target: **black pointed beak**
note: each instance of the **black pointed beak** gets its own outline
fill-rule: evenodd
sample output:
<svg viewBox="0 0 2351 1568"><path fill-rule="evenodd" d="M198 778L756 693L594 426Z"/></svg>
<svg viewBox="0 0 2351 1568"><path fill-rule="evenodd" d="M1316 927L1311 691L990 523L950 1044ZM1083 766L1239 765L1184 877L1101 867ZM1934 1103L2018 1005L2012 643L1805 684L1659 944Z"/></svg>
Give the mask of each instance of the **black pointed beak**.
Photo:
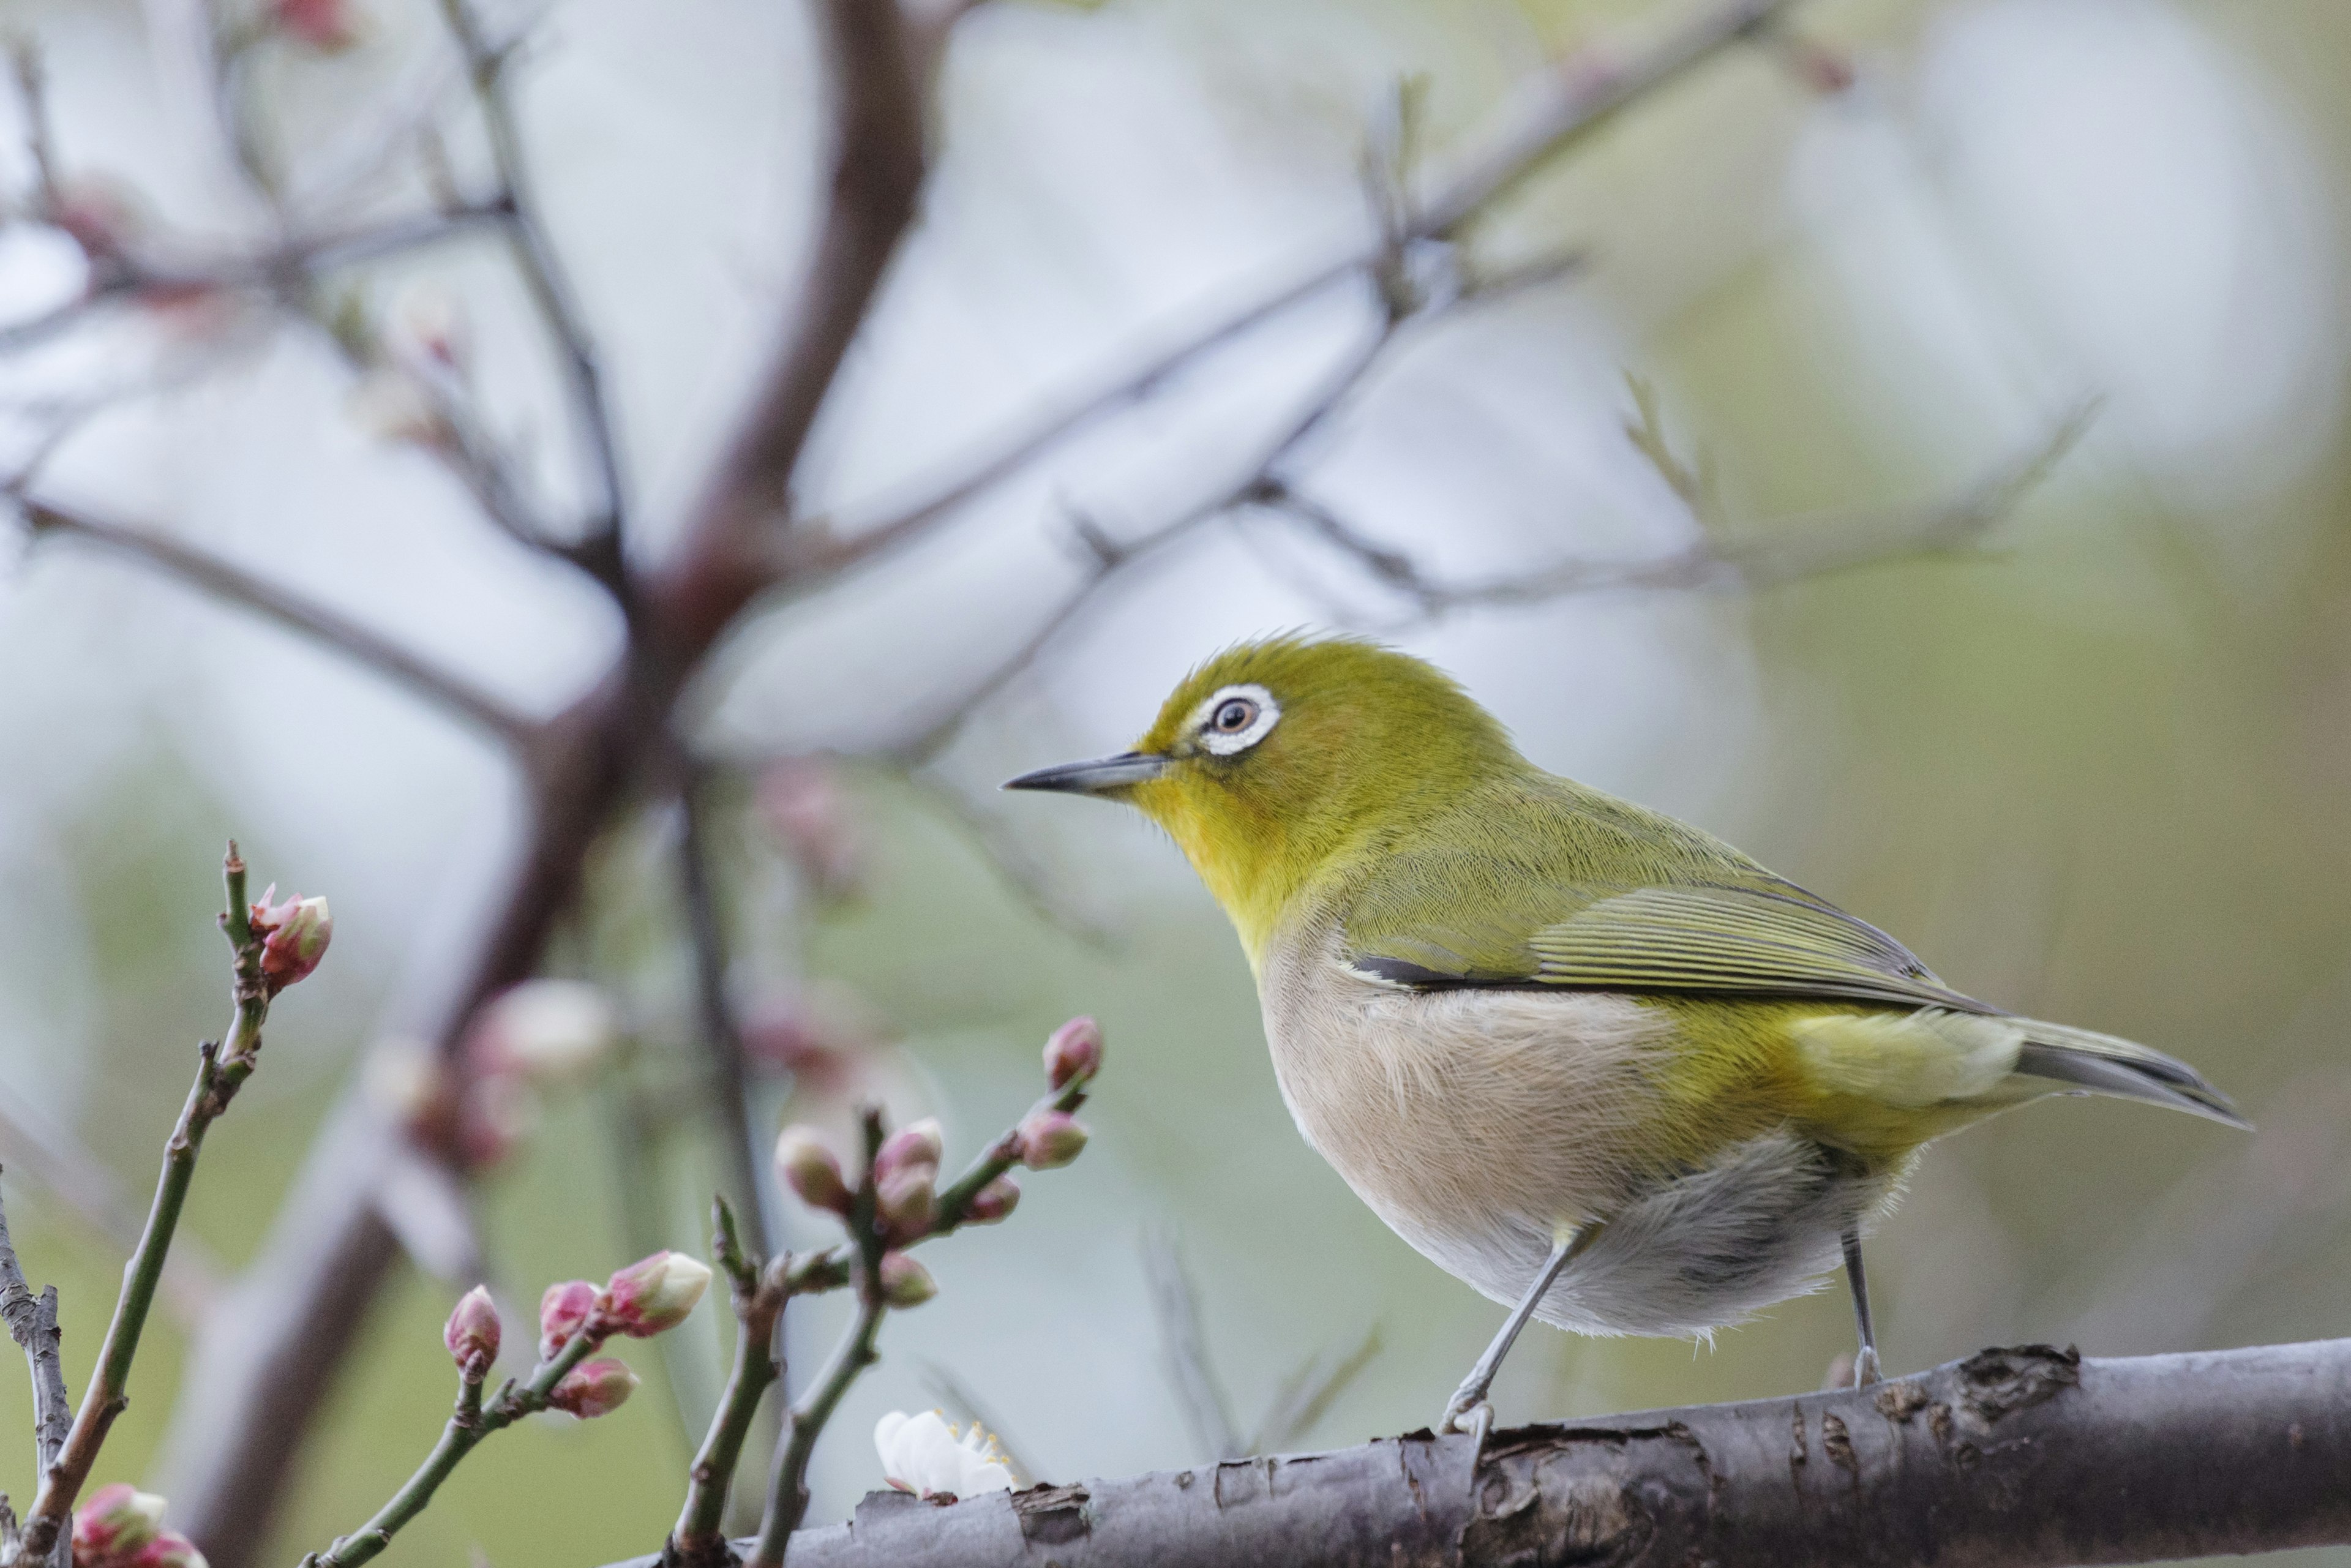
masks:
<svg viewBox="0 0 2351 1568"><path fill-rule="evenodd" d="M1104 794L1162 777L1170 763L1166 757L1152 753L1130 752L1112 757L1045 768L1009 779L1000 787L1006 789L1051 791L1095 795Z"/></svg>

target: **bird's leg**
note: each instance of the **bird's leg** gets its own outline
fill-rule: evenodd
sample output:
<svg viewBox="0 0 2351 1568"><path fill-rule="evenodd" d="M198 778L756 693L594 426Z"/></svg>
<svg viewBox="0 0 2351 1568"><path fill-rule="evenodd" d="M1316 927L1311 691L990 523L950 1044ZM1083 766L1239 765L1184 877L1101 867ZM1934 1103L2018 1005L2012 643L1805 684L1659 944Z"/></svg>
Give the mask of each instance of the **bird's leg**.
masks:
<svg viewBox="0 0 2351 1568"><path fill-rule="evenodd" d="M1561 1227L1555 1231L1552 1248L1529 1288L1450 1401L1436 1429L1440 1433L1466 1432L1474 1435L1480 1449L1494 1417L1487 1396L1501 1364L1521 1330L1568 1263L1588 1248L1603 1228L1597 1221Z"/></svg>
<svg viewBox="0 0 2351 1568"><path fill-rule="evenodd" d="M1854 1304L1859 1342L1854 1367L1854 1385L1859 1388L1879 1379L1879 1361L1875 1337L1858 1230L1856 1227L1845 1228L1842 1238L1844 1266Z"/></svg>

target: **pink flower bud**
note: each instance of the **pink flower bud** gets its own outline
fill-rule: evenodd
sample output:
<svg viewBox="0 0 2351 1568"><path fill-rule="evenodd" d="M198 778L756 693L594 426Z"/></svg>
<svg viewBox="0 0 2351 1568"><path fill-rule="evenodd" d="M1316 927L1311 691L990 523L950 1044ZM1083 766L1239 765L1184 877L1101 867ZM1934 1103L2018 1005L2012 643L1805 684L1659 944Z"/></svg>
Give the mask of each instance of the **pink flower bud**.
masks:
<svg viewBox="0 0 2351 1568"><path fill-rule="evenodd" d="M599 1358L583 1363L561 1377L549 1395L549 1406L585 1419L607 1414L625 1402L639 1382L637 1375L622 1362L610 1358Z"/></svg>
<svg viewBox="0 0 2351 1568"><path fill-rule="evenodd" d="M572 1335L581 1331L594 1312L601 1291L591 1281L575 1280L549 1285L543 1295L540 1310L540 1333L539 1352L541 1361L552 1360Z"/></svg>
<svg viewBox="0 0 2351 1568"><path fill-rule="evenodd" d="M639 1338L650 1337L681 1323L701 1300L712 1278L712 1270L698 1260L664 1249L611 1275L598 1308L623 1334Z"/></svg>
<svg viewBox="0 0 2351 1568"><path fill-rule="evenodd" d="M967 1210L966 1217L968 1223L989 1224L998 1222L1008 1217L1017 1206L1021 1195L1019 1186L1008 1175L997 1178L985 1185L974 1197Z"/></svg>
<svg viewBox="0 0 2351 1568"><path fill-rule="evenodd" d="M918 1237L927 1232L935 1215L935 1167L916 1166L901 1168L878 1184L876 1193L877 1212L893 1238L903 1240Z"/></svg>
<svg viewBox="0 0 2351 1568"><path fill-rule="evenodd" d="M331 936L331 920L326 898L292 896L280 904L270 904L277 888L273 883L248 913L253 933L264 939L260 970L273 994L302 980L315 969L327 950Z"/></svg>
<svg viewBox="0 0 2351 1568"><path fill-rule="evenodd" d="M810 1207L846 1215L852 1200L839 1161L818 1133L803 1124L786 1126L778 1140L774 1156L778 1175Z"/></svg>
<svg viewBox="0 0 2351 1568"><path fill-rule="evenodd" d="M97 1564L125 1559L156 1539L166 1509L165 1498L139 1491L129 1483L113 1483L96 1490L76 1512L72 1530L74 1559L78 1563Z"/></svg>
<svg viewBox="0 0 2351 1568"><path fill-rule="evenodd" d="M129 1560L127 1568L207 1568L206 1560L187 1537L176 1531L165 1531L149 1542Z"/></svg>
<svg viewBox="0 0 2351 1568"><path fill-rule="evenodd" d="M462 1296L453 1311L444 1328L444 1344L465 1377L470 1381L480 1382L498 1354L503 1325L486 1288L477 1285Z"/></svg>
<svg viewBox="0 0 2351 1568"><path fill-rule="evenodd" d="M941 1125L936 1117L925 1117L890 1134L883 1143L874 1159L873 1174L877 1187L903 1173L919 1171L934 1182L944 1153Z"/></svg>
<svg viewBox="0 0 2351 1568"><path fill-rule="evenodd" d="M590 1080L614 1054L622 1041L622 1023L617 1008L603 988L585 981L539 977L510 987L483 1009L465 1042L468 1061L480 1074L515 1077L531 1085L549 1088L576 1085Z"/></svg>
<svg viewBox="0 0 2351 1568"><path fill-rule="evenodd" d="M1019 1128L1019 1158L1031 1169L1044 1170L1065 1166L1074 1160L1085 1145L1089 1135L1086 1128L1068 1113L1050 1109L1032 1113Z"/></svg>
<svg viewBox="0 0 2351 1568"><path fill-rule="evenodd" d="M936 1294L935 1281L923 1264L906 1253L893 1251L884 1254L880 1266L879 1282L883 1300L893 1308L909 1308L922 1304Z"/></svg>
<svg viewBox="0 0 2351 1568"><path fill-rule="evenodd" d="M1102 1051L1102 1036L1093 1018L1081 1016L1069 1020L1053 1032L1044 1049L1044 1062L1050 1088L1058 1091L1076 1080L1091 1078L1099 1071Z"/></svg>
<svg viewBox="0 0 2351 1568"><path fill-rule="evenodd" d="M360 29L355 8L348 0L270 0L267 12L273 26L305 47L322 52L332 53L347 48L358 40Z"/></svg>

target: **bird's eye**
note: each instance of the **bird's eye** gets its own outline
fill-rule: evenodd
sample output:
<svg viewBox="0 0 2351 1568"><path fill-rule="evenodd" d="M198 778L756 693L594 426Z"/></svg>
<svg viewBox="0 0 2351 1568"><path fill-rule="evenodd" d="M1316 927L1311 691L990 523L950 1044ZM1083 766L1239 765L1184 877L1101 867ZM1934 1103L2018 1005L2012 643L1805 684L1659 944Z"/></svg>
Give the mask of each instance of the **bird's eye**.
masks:
<svg viewBox="0 0 2351 1568"><path fill-rule="evenodd" d="M1211 719L1211 727L1221 734L1238 734L1249 728L1258 716L1259 709L1256 704L1245 698L1236 697L1224 702L1217 708Z"/></svg>

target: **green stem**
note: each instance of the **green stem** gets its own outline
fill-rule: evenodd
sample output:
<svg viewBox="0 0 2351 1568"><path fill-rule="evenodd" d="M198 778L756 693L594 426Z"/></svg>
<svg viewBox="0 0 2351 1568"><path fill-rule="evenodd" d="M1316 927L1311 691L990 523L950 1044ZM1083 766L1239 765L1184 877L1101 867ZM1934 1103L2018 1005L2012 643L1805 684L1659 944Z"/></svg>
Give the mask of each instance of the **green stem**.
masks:
<svg viewBox="0 0 2351 1568"><path fill-rule="evenodd" d="M712 1568L731 1561L724 1534L724 1516L730 1486L766 1389L779 1378L782 1367L774 1349L778 1324L789 1297L785 1259L763 1269L746 1258L736 1234L733 1214L722 1199L717 1200L715 1254L729 1280L739 1329L733 1367L717 1412L691 1468L686 1499L664 1555L666 1563L691 1568Z"/></svg>
<svg viewBox="0 0 2351 1568"><path fill-rule="evenodd" d="M44 1557L63 1532L114 1420L128 1405L128 1379L190 1188L205 1134L254 1070L270 997L261 973L262 945L250 927L245 867L233 841L223 864L229 908L221 920L235 951L235 1019L224 1044L203 1043L196 1078L166 1146L158 1187L100 1349L99 1364L61 1450L44 1472L23 1532L26 1556Z"/></svg>
<svg viewBox="0 0 2351 1568"><path fill-rule="evenodd" d="M463 1379L457 1406L432 1451L415 1472L360 1530L335 1542L326 1552L304 1557L301 1568L357 1568L384 1552L396 1533L427 1507L437 1490L468 1454L488 1436L548 1406L548 1397L560 1378L601 1346L604 1336L584 1329L571 1337L553 1358L536 1368L528 1384L510 1385L485 1406L480 1379Z"/></svg>
<svg viewBox="0 0 2351 1568"><path fill-rule="evenodd" d="M809 1501L805 1475L817 1440L855 1377L879 1359L874 1344L888 1305L882 1295L881 1263L887 1248L886 1231L878 1216L872 1166L883 1138L880 1112L868 1108L863 1118L864 1145L861 1177L846 1221L856 1248L855 1282L860 1297L857 1318L810 1393L790 1410L773 1479L765 1519L747 1568L781 1568L792 1534L805 1516Z"/></svg>

